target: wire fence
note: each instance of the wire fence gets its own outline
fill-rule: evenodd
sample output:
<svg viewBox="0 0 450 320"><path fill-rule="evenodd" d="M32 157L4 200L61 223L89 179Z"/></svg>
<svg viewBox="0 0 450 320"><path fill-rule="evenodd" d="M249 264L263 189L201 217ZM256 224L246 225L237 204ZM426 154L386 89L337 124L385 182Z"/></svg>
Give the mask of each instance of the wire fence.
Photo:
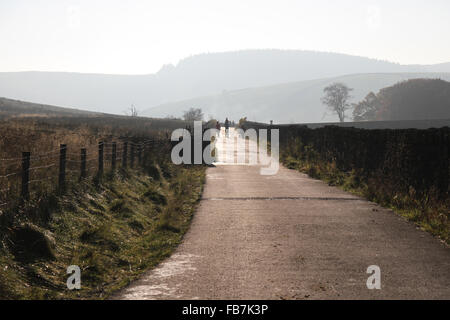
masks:
<svg viewBox="0 0 450 320"><path fill-rule="evenodd" d="M114 141L100 141L97 146L77 149L64 144L60 145L59 149L40 154L33 154L29 152L22 152L22 157L6 158L0 158L0 212L20 201L31 199L50 191L64 192L69 183L100 176L107 171L112 172L120 168L130 168L142 166L151 155L159 155L163 153L167 153L170 147L170 140L153 138L140 141L128 141L124 139L118 142Z"/></svg>

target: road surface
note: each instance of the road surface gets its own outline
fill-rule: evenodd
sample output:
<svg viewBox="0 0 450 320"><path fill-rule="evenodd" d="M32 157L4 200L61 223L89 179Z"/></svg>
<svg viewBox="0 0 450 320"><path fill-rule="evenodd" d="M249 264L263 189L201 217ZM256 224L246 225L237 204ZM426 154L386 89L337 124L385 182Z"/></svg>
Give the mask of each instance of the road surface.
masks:
<svg viewBox="0 0 450 320"><path fill-rule="evenodd" d="M202 200L182 244L170 258L115 295L112 299L450 299L450 249L438 240L389 210L367 201L298 172L281 167L278 173L272 176L261 176L258 165L232 164L233 157L225 151L231 147L233 139L224 138L223 133L217 144L219 152L217 166L208 168L206 184ZM368 290L366 283L368 278L367 268L373 265L379 266L381 274L381 289Z"/></svg>

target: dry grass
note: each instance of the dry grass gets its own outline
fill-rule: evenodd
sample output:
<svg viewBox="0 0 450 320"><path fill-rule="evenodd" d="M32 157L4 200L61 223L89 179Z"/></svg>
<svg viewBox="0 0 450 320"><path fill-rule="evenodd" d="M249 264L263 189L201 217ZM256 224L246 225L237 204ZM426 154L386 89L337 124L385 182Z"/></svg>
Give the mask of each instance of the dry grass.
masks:
<svg viewBox="0 0 450 320"><path fill-rule="evenodd" d="M52 208L45 208L48 212L47 219L36 220L33 216L42 209L31 208L2 228L2 236L0 250L0 299L103 299L170 255L180 242L190 223L196 204L200 198L204 181L204 166L181 167L168 163L172 174L169 178L154 179L141 171L131 170L117 174L113 180L105 180L97 185L88 183L72 188L70 192L58 199ZM67 277L66 270L69 265L78 265L81 269L82 289L71 291L66 288ZM157 198L148 196L149 192L156 193L160 194ZM33 242L33 248L26 245ZM173 189L173 184L179 187ZM168 201L161 201L163 197ZM158 170L162 170L158 164Z"/></svg>
<svg viewBox="0 0 450 320"><path fill-rule="evenodd" d="M431 190L423 194L419 194L412 188L406 193L399 190L396 185L391 185L384 180L381 172L375 173L369 178L361 175L356 171L344 172L338 169L335 163L322 161L320 159L312 148L306 148L302 155L294 157L284 153L280 160L287 168L298 170L314 178L325 181L330 185L340 187L347 191L351 192L383 206L390 208L415 223L423 229L439 237L450 245L450 199L444 199L438 196L438 193Z"/></svg>
<svg viewBox="0 0 450 320"><path fill-rule="evenodd" d="M94 159L91 174L96 172L98 141L139 142L148 138L162 142L153 145L140 167L133 169L120 169L120 155L118 162L118 170L111 172L107 147L105 151L105 173L102 177L95 176L79 182L79 164L68 162L69 178L67 192L62 195L55 191L58 165L33 171L31 179L51 178L47 181L30 185L33 195L29 201L22 202L19 196L20 177L14 176L0 181L0 189L7 187L10 191L0 193L0 201L8 201L10 205L0 208L0 299L27 299L104 298L168 256L181 240L188 227L203 186L205 168L201 166L176 166L171 163L168 133L174 128L185 127L185 123L180 121L117 117L61 118L19 119L2 122L0 128L0 159L18 157L18 161L0 161L0 175L10 172L20 172L22 151L30 151L32 155L31 167L42 166L58 162L59 144L67 144L68 160L79 160L79 150L87 147L88 157ZM82 270L82 291L69 291L66 287L66 268L71 264L79 265ZM38 158L34 156L48 153L45 157Z"/></svg>
<svg viewBox="0 0 450 320"><path fill-rule="evenodd" d="M186 126L186 122L174 120L123 117L112 116L108 117L63 117L39 119L35 118L9 120L0 122L0 212L6 208L2 204L6 203L14 205L20 193L21 156L24 151L31 152L31 168L37 168L30 171L30 189L36 198L43 193L52 192L57 181L59 162L59 149L61 144L67 144L67 174L68 180L77 181L80 173L80 148L87 148L87 160L88 176L93 176L97 172L98 143L102 141L106 142L104 153L105 171L111 166L111 141L117 142L117 162L120 163L123 141L137 142L149 139L167 141L169 134L173 129ZM45 178L44 182L38 181Z"/></svg>

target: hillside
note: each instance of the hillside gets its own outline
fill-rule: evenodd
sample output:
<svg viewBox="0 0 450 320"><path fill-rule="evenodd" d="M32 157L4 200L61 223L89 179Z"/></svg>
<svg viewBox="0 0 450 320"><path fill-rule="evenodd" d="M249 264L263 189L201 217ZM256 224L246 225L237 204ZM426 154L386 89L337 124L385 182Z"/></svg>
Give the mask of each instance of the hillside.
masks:
<svg viewBox="0 0 450 320"><path fill-rule="evenodd" d="M59 107L16 100L5 98L0 97L0 119L15 117L30 117L63 116L99 116L103 114L98 113L81 110L70 108Z"/></svg>
<svg viewBox="0 0 450 320"><path fill-rule="evenodd" d="M237 120L245 115L253 121L268 122L273 119L276 123L296 123L336 121L337 117L329 114L324 117L325 107L320 100L323 95L323 88L332 82L343 82L353 89L351 102L357 102L361 100L371 91L376 92L381 89L402 81L415 78L440 78L444 80L450 80L450 73L388 73L386 74L360 74L314 80L295 82L263 87L224 92L220 94L207 96L165 104L146 110L143 115L162 117L168 115L180 116L182 112L190 107L197 107L202 108L205 115L213 115L220 119L227 117Z"/></svg>
<svg viewBox="0 0 450 320"><path fill-rule="evenodd" d="M402 82L390 87L382 89L377 96L381 106L376 117L379 120L395 120L434 119L450 119L450 83L442 80L422 79L415 79Z"/></svg>
<svg viewBox="0 0 450 320"><path fill-rule="evenodd" d="M75 107L81 106L91 111L121 114L133 103L140 111L166 103L246 88L276 85L276 84L342 76L346 74L420 72L450 72L450 63L426 66L414 65L403 65L361 57L341 54L309 51L281 50L247 50L242 51L194 55L179 62L176 66L166 65L158 73L143 75L121 75L87 74L64 72L8 72L0 73L0 96L46 104L70 106Z"/></svg>

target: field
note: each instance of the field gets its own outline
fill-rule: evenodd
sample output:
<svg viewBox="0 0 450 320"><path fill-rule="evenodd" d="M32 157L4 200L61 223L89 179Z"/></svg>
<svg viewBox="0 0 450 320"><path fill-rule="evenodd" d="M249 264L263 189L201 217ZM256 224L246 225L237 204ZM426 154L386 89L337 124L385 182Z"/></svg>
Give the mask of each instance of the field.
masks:
<svg viewBox="0 0 450 320"><path fill-rule="evenodd" d="M29 299L104 298L168 256L181 240L188 227L204 183L204 166L174 166L170 160L170 149L169 134L174 128L187 127L185 121L99 115L67 116L59 114L55 116L10 117L0 122L0 224L0 299ZM66 288L66 270L69 265L79 265L82 271L82 290L71 291ZM22 152L31 152L28 183L29 199L22 197L23 185ZM61 144L65 145L65 188L60 188ZM81 149L86 149L86 175L81 175ZM99 143L103 149L102 172L99 161ZM124 160L125 142L127 152Z"/></svg>

